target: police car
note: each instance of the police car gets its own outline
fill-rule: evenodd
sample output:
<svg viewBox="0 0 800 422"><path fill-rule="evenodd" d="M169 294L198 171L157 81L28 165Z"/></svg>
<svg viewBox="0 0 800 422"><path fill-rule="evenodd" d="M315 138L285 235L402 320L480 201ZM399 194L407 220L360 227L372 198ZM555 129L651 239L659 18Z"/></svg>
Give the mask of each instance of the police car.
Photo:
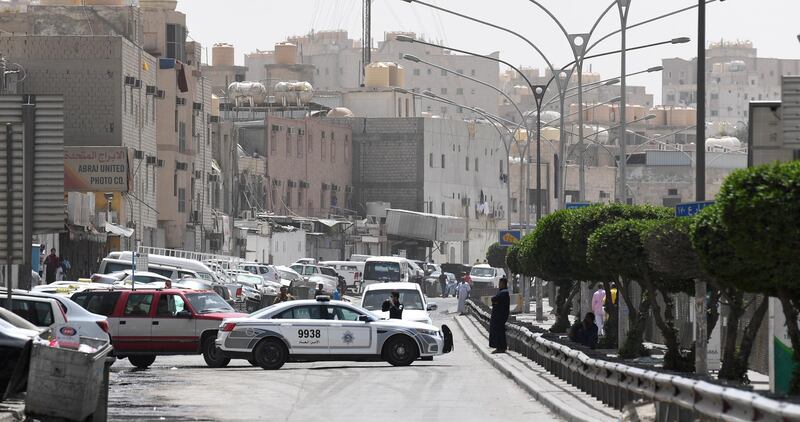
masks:
<svg viewBox="0 0 800 422"><path fill-rule="evenodd" d="M219 328L216 344L225 356L231 358L246 359L253 365L269 370L279 369L288 361L368 361L383 360L395 366L407 366L419 358L428 360L435 356L450 352L453 347L452 333L445 325L440 329L434 326L417 322L400 320L383 320L368 311L341 301L333 301L326 297L319 297L315 300L299 300L286 302L271 306L246 317L224 319Z"/></svg>

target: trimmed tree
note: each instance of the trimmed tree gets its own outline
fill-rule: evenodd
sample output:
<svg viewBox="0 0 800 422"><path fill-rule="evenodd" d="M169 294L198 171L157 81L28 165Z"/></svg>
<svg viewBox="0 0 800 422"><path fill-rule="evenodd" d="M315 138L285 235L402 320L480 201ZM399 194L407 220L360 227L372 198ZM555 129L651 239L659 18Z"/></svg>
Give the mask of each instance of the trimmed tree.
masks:
<svg viewBox="0 0 800 422"><path fill-rule="evenodd" d="M792 345L794 362L800 362L800 328L797 323L800 312L800 262L797 255L800 250L800 161L794 161L745 169L734 172L725 180L718 196L718 204L721 214L721 222L728 230L731 245L737 257L760 273L758 286L751 286L761 291L774 292L780 301L787 324L787 331ZM800 394L800 366L796 364L789 387L789 394Z"/></svg>
<svg viewBox="0 0 800 422"><path fill-rule="evenodd" d="M721 220L721 207L717 205L703 209L692 221L691 232L693 245L698 254L699 261L703 269L719 286L726 300L729 311L723 351L722 365L719 374L719 378L746 384L750 381L747 376L750 355L759 329L768 309L768 296L775 293L765 288L759 281L763 280L760 268L749 265L736 254L730 240L731 234ZM760 293L764 295L747 324L741 339L741 343L737 345L740 323L746 309L745 300L745 293Z"/></svg>
<svg viewBox="0 0 800 422"><path fill-rule="evenodd" d="M486 258L488 263L491 267L498 268L506 268L506 253L508 248L500 245L497 241L491 245L489 247L486 254Z"/></svg>
<svg viewBox="0 0 800 422"><path fill-rule="evenodd" d="M510 272L512 276L509 280L517 280L513 275L517 275L522 274L522 269L521 264L519 258L519 254L520 244L523 242L521 241L507 248L506 255L506 265ZM516 288L511 291L518 291L517 281L513 281L514 285Z"/></svg>
<svg viewBox="0 0 800 422"><path fill-rule="evenodd" d="M620 279L616 274L591 265L587 259L588 240L594 231L605 225L627 219L655 219L668 218L673 215L674 211L668 208L645 205L634 205L613 204L592 206L573 211L569 214L563 230L563 236L568 245L569 267L574 280L579 280L603 283L606 294L604 310L609 317L605 327L606 335L602 342L603 347L618 347L617 330L618 304L612 300L612 282L617 285L618 297L621 296L629 309L629 321L631 326L638 324L641 319L646 317L649 307L642 312L635 305L630 290L627 285L630 281L624 278Z"/></svg>
<svg viewBox="0 0 800 422"><path fill-rule="evenodd" d="M550 329L551 332L564 333L569 329L570 323L568 318L571 307L571 300L578 291L570 270L568 251L568 245L564 238L563 229L569 215L573 211L565 210L559 210L541 219L537 224L535 231L525 238L520 247L519 254L521 266L524 274L541 278L555 284L557 291L555 307L556 313L556 321Z"/></svg>

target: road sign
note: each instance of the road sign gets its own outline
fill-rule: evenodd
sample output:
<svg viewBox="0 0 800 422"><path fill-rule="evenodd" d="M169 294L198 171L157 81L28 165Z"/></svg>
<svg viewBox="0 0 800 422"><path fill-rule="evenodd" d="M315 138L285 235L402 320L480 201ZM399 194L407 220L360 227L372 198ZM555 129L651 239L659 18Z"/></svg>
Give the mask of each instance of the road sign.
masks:
<svg viewBox="0 0 800 422"><path fill-rule="evenodd" d="M511 246L515 244L520 241L521 237L521 230L500 230L499 233L499 244L502 246Z"/></svg>
<svg viewBox="0 0 800 422"><path fill-rule="evenodd" d="M566 209L570 210L571 209L576 209L588 207L592 204L588 202L575 202L573 203L567 203L566 205Z"/></svg>
<svg viewBox="0 0 800 422"><path fill-rule="evenodd" d="M675 208L675 213L676 217L689 217L693 216L698 213L704 208L712 205L716 202L712 201L706 201L704 202L697 202L678 204Z"/></svg>

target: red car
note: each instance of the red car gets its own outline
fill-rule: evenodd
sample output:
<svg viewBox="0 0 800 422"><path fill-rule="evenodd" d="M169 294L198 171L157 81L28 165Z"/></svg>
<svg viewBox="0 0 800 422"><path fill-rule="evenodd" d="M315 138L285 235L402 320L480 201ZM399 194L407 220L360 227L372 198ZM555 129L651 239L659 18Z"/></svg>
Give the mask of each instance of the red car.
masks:
<svg viewBox="0 0 800 422"><path fill-rule="evenodd" d="M107 316L112 344L117 357L129 359L130 363L139 368L148 368L159 355L181 355L202 354L207 365L214 368L226 366L230 360L221 354L215 344L218 329L222 319L243 317L247 314L236 313L226 301L213 291L194 291L171 289L160 290L156 289L116 290L84 290L73 295L71 299L91 312Z"/></svg>

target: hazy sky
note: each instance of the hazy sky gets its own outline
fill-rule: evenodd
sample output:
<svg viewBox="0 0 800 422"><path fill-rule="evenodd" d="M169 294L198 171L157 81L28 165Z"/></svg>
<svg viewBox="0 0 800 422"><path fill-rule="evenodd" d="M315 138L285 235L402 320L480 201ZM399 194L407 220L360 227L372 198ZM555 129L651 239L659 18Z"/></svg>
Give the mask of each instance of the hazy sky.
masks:
<svg viewBox="0 0 800 422"><path fill-rule="evenodd" d="M274 44L291 35L304 34L312 30L346 29L355 40L361 36L361 0L179 0L178 9L187 13L190 36L207 47L220 41L235 44L237 63L243 63L243 54L257 49L271 50ZM504 59L519 65L545 67L545 62L531 47L511 35L420 5L397 0L373 0L373 40L382 40L384 32L398 30L414 32L453 47L483 53L499 51ZM707 5L707 38L709 42L719 40L752 40L761 57L800 58L799 32L800 0L728 0ZM556 68L572 61L568 43L563 34L548 16L528 0L427 0L431 3L484 19L519 32L539 47ZM660 64L660 58L671 57L691 58L696 55L697 14L694 10L629 30L628 46L636 46L688 35L694 40L690 44L661 46L628 54L628 73ZM538 0L558 18L570 33L586 33L612 0ZM631 0L629 25L697 3L693 0ZM619 55L590 61L591 68L609 78L619 74ZM629 84L645 84L660 104L660 75L651 74L634 77ZM614 7L597 27L595 39L619 28L619 15ZM619 37L615 36L598 45L593 52L619 50Z"/></svg>

